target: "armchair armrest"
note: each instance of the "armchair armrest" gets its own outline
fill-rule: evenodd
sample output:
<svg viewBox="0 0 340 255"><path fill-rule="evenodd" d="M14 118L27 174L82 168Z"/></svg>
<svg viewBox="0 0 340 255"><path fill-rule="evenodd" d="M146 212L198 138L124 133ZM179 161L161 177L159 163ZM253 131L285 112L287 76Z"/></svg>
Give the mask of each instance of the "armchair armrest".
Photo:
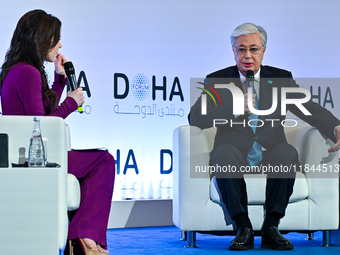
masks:
<svg viewBox="0 0 340 255"><path fill-rule="evenodd" d="M8 143L9 167L1 169L2 174L9 176L2 181L16 184L10 185L1 185L0 193L1 195L0 211L2 216L0 233L1 239L10 247L15 246L18 250L22 249L34 250L37 246L36 240L39 240L39 244L43 250L56 251L53 254L57 253L57 248L62 249L66 241L68 228L67 205L67 152L65 123L62 118L56 117L41 116L41 128L43 137L47 139L48 149L48 153L47 157L48 161L58 163L61 167L51 168L16 168L12 167L11 163L17 163L26 158L28 151L29 141L32 134L33 124L33 116L0 116L0 133L8 134ZM9 226L8 230L3 226ZM35 227L30 228L31 224ZM11 244L14 240L15 244Z"/></svg>
<svg viewBox="0 0 340 255"><path fill-rule="evenodd" d="M188 126L181 126L174 130L173 137L174 164L173 179L173 221L176 226L181 226L180 229L185 229L185 223L188 222L193 221L197 222L197 229L204 229L199 226L204 225L209 217L210 210L205 210L201 211L196 209L210 206L211 202L210 197L210 178L209 173L201 173L199 178L190 176L195 170L195 166L203 166L208 164L210 156L210 152L205 133L200 129L196 127L186 125ZM196 208L192 208L192 204L198 205ZM196 162L194 165L189 162Z"/></svg>
<svg viewBox="0 0 340 255"><path fill-rule="evenodd" d="M316 230L324 230L337 229L339 222L339 171L338 152L328 153L328 149L333 145L332 141L324 136L315 128L309 126L298 129L293 132L286 132L288 142L290 143L298 150L301 166L307 180L309 193L310 219L310 226Z"/></svg>

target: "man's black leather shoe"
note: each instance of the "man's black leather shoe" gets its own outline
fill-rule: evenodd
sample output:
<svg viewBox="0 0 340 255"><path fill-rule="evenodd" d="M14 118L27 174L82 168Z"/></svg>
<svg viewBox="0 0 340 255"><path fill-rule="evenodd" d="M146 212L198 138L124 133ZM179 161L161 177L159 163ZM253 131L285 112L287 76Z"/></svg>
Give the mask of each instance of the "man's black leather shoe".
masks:
<svg viewBox="0 0 340 255"><path fill-rule="evenodd" d="M252 230L250 228L246 227L242 227L238 229L236 237L231 241L231 245L229 246L229 250L246 250L254 248L254 234Z"/></svg>
<svg viewBox="0 0 340 255"><path fill-rule="evenodd" d="M262 239L261 248L269 248L275 250L290 250L294 248L293 243L288 240L284 237L281 234L276 226L272 226L265 230L266 231L261 230Z"/></svg>

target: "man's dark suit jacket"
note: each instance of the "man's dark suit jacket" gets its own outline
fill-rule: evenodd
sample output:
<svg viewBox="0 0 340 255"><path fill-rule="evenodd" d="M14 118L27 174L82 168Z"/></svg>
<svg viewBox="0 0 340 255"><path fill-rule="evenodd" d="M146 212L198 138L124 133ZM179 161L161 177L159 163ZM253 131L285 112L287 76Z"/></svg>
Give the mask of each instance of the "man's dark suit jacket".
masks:
<svg viewBox="0 0 340 255"><path fill-rule="evenodd" d="M287 143L281 121L285 119L286 115L281 115L281 87L298 87L292 77L291 72L273 67L269 66L261 66L260 77L259 110L266 110L271 108L272 104L272 87L278 87L278 104L276 110L271 114L267 116L258 116L258 118L264 121L264 125L256 128L255 135L248 124L248 114L241 115L236 118L233 114L233 100L231 92L227 89L216 89L221 99L222 105L217 101L217 106L213 101L209 95L207 95L207 115L201 115L201 102L200 97L191 109L189 117L190 124L202 128L202 129L212 127L214 119L226 119L229 123L225 125L217 125L217 130L214 147L227 143L234 145L245 155L247 155L255 140L265 148L269 149L275 145L281 143ZM293 104L287 104L286 110L291 112L311 125L318 128L322 133L335 142L334 127L340 125L340 121L330 112L311 100L302 105L313 115L306 116ZM241 89L242 86L237 66L233 66L215 72L208 75L205 82L214 88L214 84L224 84L232 82ZM287 98L303 98L306 96L301 93L288 93ZM245 119L245 128L243 124L229 125L231 120L242 124ZM264 120L275 119L276 121L266 121ZM291 121L286 125L293 125Z"/></svg>

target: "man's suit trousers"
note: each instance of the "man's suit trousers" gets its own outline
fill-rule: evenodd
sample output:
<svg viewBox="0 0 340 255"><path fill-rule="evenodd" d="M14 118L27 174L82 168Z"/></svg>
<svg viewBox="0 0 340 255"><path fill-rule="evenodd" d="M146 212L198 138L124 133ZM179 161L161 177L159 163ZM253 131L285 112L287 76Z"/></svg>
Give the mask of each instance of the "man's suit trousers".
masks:
<svg viewBox="0 0 340 255"><path fill-rule="evenodd" d="M271 173L267 173L266 198L265 206L266 214L269 214L273 212L277 213L283 217L290 197L293 191L293 187L296 173L293 171L299 164L297 151L294 147L286 143L282 143L275 146L269 150L263 152L263 158L259 165L271 167L271 169L276 169L277 172ZM235 166L236 172L216 172L217 184L221 194L223 202L225 203L229 213L232 218L240 213L244 213L248 215L247 204L247 197L246 184L244 180L242 169L244 170L248 166L247 155L243 155L235 146L228 144L223 144L215 148L211 153L211 166ZM284 166L288 166L284 169L286 170L290 168L292 172L283 172Z"/></svg>

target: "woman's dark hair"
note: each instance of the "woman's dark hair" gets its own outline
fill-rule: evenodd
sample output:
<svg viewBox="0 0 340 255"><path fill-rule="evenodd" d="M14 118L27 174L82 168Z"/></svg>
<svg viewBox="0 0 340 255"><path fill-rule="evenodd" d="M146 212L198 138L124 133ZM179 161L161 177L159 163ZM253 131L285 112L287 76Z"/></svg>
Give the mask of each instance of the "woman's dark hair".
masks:
<svg viewBox="0 0 340 255"><path fill-rule="evenodd" d="M49 14L42 10L33 10L22 16L17 25L12 38L10 47L6 54L5 60L1 68L0 79L0 94L1 92L2 85L10 69L19 62L24 62L37 68L40 73L43 86L43 100L49 99L49 105L45 107L47 114L52 111L56 104L56 95L50 90L45 72L44 63L50 49L57 45L60 39L60 35L61 23L59 19Z"/></svg>

